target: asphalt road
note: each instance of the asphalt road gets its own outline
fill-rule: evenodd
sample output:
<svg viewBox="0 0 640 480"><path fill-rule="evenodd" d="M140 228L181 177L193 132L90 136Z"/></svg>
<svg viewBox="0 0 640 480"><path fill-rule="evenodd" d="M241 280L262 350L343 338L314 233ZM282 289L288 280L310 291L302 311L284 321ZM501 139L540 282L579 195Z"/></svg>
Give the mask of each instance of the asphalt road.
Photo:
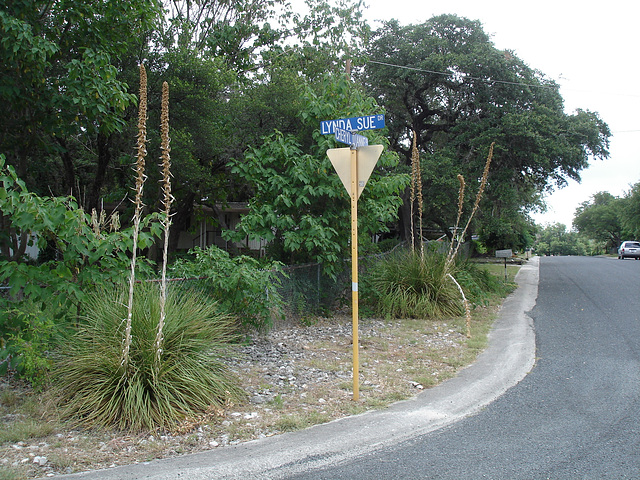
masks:
<svg viewBox="0 0 640 480"><path fill-rule="evenodd" d="M423 392L414 400L399 403L386 410L352 417L302 431L195 455L70 476L74 478L117 479L383 479L556 479L640 479L640 296L636 293L640 282L640 261L599 258L553 257L534 260L520 270L518 291L506 300L490 337L489 347L473 365L440 386Z"/></svg>
<svg viewBox="0 0 640 480"><path fill-rule="evenodd" d="M537 304L531 313L535 325L537 352L536 366L524 380L478 414L462 420L447 427L333 467L286 477L298 479L511 479L640 479L640 473L640 285L640 261L573 257L545 257L541 261Z"/></svg>

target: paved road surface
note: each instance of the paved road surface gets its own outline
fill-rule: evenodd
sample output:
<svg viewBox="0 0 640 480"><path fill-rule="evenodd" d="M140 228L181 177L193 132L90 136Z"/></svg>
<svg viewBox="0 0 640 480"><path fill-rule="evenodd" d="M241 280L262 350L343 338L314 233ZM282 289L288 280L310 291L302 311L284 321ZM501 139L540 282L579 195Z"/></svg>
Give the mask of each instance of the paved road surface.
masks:
<svg viewBox="0 0 640 480"><path fill-rule="evenodd" d="M640 479L640 262L606 258L548 257L541 260L538 301L532 312L536 331L537 357L536 367L523 381L479 414L465 419L442 430L417 437L381 452L375 452L335 467L288 477L299 479L357 478L362 479L558 479Z"/></svg>

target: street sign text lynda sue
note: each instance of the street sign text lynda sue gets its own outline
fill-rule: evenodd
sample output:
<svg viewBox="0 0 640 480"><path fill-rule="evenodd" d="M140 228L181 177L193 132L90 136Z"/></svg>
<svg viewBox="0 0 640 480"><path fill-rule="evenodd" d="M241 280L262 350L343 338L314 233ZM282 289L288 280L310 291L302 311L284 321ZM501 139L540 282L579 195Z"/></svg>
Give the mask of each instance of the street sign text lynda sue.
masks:
<svg viewBox="0 0 640 480"><path fill-rule="evenodd" d="M385 115L370 115L368 116L354 117L350 118L333 120L321 121L320 123L322 135L335 134L335 128L346 130L350 132L377 129L381 129L385 127Z"/></svg>

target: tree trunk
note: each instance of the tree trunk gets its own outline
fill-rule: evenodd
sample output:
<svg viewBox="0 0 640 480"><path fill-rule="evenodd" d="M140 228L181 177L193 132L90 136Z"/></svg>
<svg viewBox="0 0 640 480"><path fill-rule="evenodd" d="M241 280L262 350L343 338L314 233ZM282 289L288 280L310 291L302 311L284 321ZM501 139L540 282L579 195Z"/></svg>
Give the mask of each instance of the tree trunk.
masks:
<svg viewBox="0 0 640 480"><path fill-rule="evenodd" d="M96 172L93 181L86 203L85 208L87 212L91 212L94 208L99 211L99 205L101 193L105 180L107 169L112 160L113 155L111 151L112 135L106 135L102 133L98 133L97 138L97 145L98 155Z"/></svg>
<svg viewBox="0 0 640 480"><path fill-rule="evenodd" d="M57 138L58 143L61 147L61 151L60 153L63 165L64 173L65 184L67 188L66 191L69 194L73 194L73 189L75 188L76 180L75 169L73 163L72 157L67 147L67 144L65 140L61 138ZM80 196L80 192L76 192L76 196L79 200Z"/></svg>

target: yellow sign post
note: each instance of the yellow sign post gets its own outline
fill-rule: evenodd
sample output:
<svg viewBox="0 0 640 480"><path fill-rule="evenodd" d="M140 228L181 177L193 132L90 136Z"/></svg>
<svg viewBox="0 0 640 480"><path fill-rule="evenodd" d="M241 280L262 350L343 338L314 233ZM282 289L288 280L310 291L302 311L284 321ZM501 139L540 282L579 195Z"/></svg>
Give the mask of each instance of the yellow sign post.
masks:
<svg viewBox="0 0 640 480"><path fill-rule="evenodd" d="M351 207L351 241L352 263L352 328L353 358L353 401L359 400L359 326L358 328L359 314L358 277L358 225L357 212L358 190L357 149L353 148L350 151L350 169L351 183L350 187Z"/></svg>
<svg viewBox="0 0 640 480"><path fill-rule="evenodd" d="M357 207L358 199L364 188L383 150L383 145L374 145L355 148L342 148L330 149L326 152L333 166L351 198L351 241L352 263L352 318L353 340L353 397L355 401L359 400L359 338L358 329L359 311L358 282L358 228Z"/></svg>

